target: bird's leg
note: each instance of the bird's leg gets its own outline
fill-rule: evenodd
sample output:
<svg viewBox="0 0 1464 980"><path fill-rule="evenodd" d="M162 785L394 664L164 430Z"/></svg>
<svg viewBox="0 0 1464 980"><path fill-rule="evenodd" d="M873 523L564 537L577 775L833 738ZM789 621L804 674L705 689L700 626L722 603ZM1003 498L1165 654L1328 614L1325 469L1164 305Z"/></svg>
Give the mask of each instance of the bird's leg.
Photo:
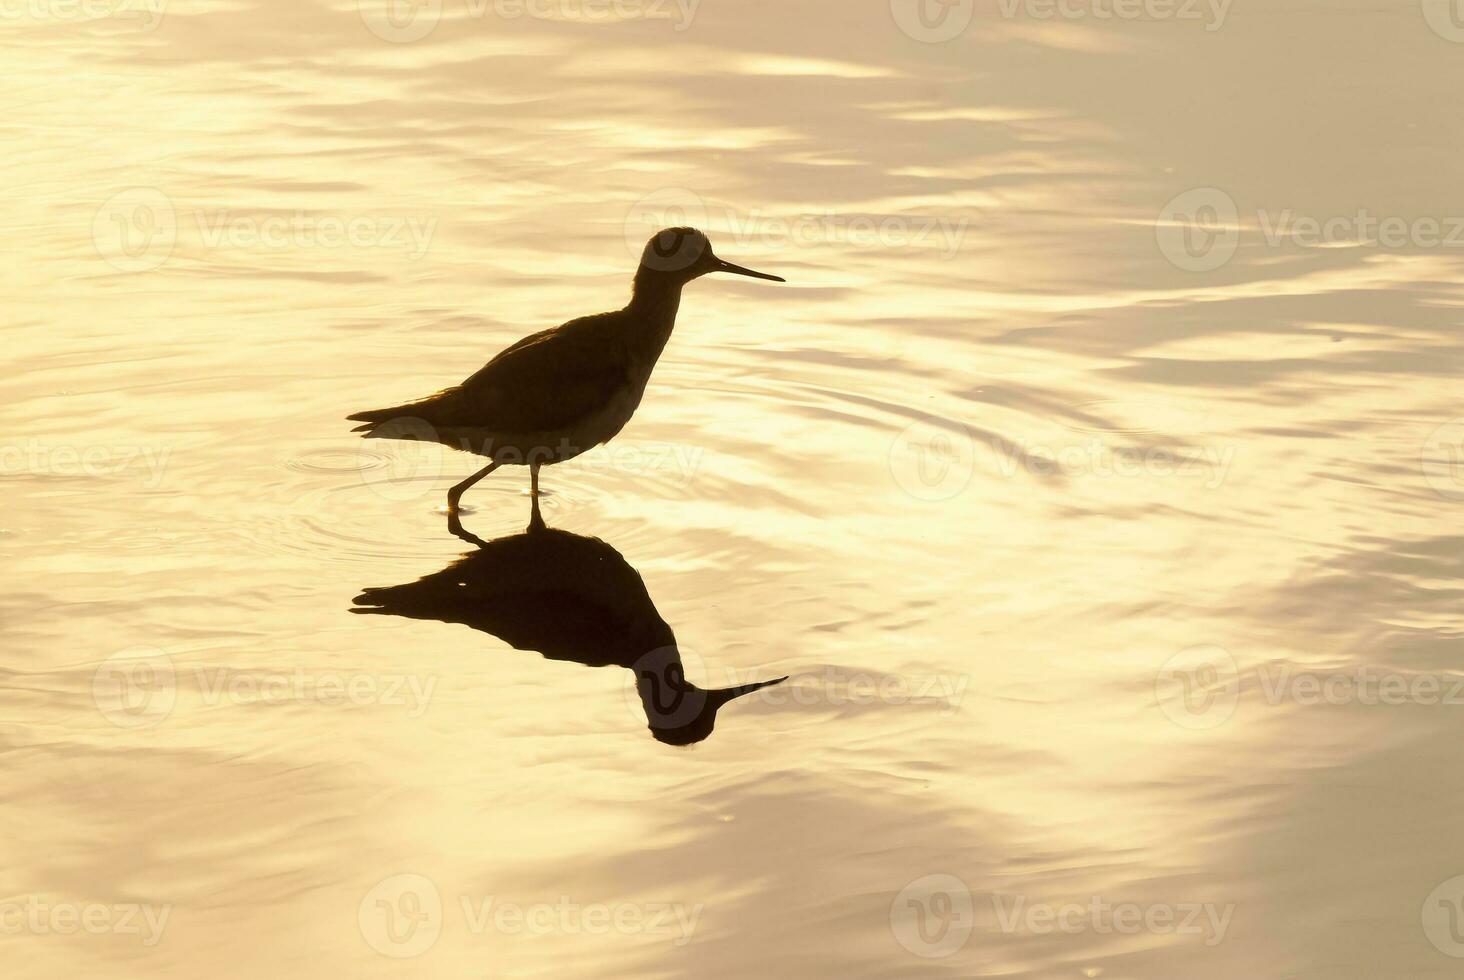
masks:
<svg viewBox="0 0 1464 980"><path fill-rule="evenodd" d="M531 463L531 494L532 506L531 521L529 527L530 531L544 530L546 526L541 516L539 504L539 491L538 482L540 463Z"/></svg>
<svg viewBox="0 0 1464 980"><path fill-rule="evenodd" d="M448 491L448 508L449 528L455 535L462 531L458 513L460 499L466 491L501 465L497 462L493 462L455 486Z"/></svg>

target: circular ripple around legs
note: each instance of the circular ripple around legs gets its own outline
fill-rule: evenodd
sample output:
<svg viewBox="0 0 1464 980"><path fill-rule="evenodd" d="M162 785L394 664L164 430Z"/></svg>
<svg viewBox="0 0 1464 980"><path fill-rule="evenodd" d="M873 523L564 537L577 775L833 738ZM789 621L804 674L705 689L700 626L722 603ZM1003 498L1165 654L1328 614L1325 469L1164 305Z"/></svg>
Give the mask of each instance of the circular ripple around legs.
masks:
<svg viewBox="0 0 1464 980"><path fill-rule="evenodd" d="M469 545L452 535L447 526L446 497L448 489L474 471L449 458L438 475L388 476L393 460L369 449L358 452L327 450L310 453L283 463L292 476L270 490L291 502L249 533L251 546L264 552L307 555L324 563L372 563L384 558L429 558ZM651 468L635 472L629 465L648 451L629 443L619 453L592 459L603 448L572 462L544 469L541 474L540 510L549 526L594 524L603 501L626 492L668 499L688 493L685 482ZM506 465L473 486L462 498L460 516L464 530L486 541L523 532L529 524L532 506L527 468Z"/></svg>

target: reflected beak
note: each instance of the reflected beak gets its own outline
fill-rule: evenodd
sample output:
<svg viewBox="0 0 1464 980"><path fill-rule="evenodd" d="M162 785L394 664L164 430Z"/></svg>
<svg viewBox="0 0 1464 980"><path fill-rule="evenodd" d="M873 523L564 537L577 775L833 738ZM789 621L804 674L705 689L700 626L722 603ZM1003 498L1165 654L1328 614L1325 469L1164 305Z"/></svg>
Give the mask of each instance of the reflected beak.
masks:
<svg viewBox="0 0 1464 980"><path fill-rule="evenodd" d="M715 262L713 271L730 273L765 280L779 282L786 282L785 278L759 272L727 262L718 258Z"/></svg>
<svg viewBox="0 0 1464 980"><path fill-rule="evenodd" d="M712 690L707 692L709 699L715 707L719 707L737 698L786 681L789 677L785 676L776 679L742 685L730 688Z"/></svg>

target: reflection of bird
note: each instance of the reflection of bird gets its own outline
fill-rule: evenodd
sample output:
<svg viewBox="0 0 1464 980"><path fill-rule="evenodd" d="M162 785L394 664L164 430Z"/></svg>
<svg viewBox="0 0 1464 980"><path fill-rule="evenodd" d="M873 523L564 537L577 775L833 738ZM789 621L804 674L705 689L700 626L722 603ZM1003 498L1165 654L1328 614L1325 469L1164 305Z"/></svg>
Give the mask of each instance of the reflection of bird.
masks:
<svg viewBox="0 0 1464 980"><path fill-rule="evenodd" d="M594 667L615 665L634 671L637 691L655 739L682 746L700 741L712 732L718 710L734 698L780 682L787 677L717 690L704 690L687 681L674 633L656 610L640 576L613 547L600 540L549 528L489 541L445 569L406 585L367 589L355 599L357 613L376 613L462 624L498 637L517 649L537 651L550 659L575 662Z"/></svg>
<svg viewBox="0 0 1464 980"><path fill-rule="evenodd" d="M459 529L458 504L463 493L502 464L529 465L533 495L537 495L539 466L568 460L614 437L635 413L655 364L673 331L683 285L710 272L725 272L781 282L786 281L717 259L705 234L690 228L669 228L658 233L647 243L635 279L631 301L623 310L577 319L525 338L506 349L461 384L417 402L350 415L367 438L426 438L491 459L490 463L448 492L449 526Z"/></svg>

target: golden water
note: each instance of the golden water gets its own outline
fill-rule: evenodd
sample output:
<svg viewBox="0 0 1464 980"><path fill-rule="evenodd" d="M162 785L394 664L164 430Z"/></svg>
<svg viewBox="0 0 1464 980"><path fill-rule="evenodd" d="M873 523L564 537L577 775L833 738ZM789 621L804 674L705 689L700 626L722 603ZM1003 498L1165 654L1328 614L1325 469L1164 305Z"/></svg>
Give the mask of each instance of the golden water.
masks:
<svg viewBox="0 0 1464 980"><path fill-rule="evenodd" d="M856 977L1353 978L1456 976L1464 946L1461 562L1460 150L1464 36L1444 3L1273 0L1157 6L978 3L968 27L883 2L425 2L392 10L341 0L19 0L4 7L5 252L4 561L0 957L6 977ZM723 257L788 277L788 286L716 276L693 284L641 411L614 444L544 473L547 521L618 550L678 636L690 678L709 687L789 674L790 682L728 705L708 740L681 750L651 739L627 671L545 659L458 624L349 614L355 594L441 571L467 547L444 532L443 493L475 460L358 441L342 417L454 384L519 335L623 303L639 245L661 223L703 224ZM521 531L529 515L524 472L512 469L471 491L464 523L486 540Z"/></svg>

